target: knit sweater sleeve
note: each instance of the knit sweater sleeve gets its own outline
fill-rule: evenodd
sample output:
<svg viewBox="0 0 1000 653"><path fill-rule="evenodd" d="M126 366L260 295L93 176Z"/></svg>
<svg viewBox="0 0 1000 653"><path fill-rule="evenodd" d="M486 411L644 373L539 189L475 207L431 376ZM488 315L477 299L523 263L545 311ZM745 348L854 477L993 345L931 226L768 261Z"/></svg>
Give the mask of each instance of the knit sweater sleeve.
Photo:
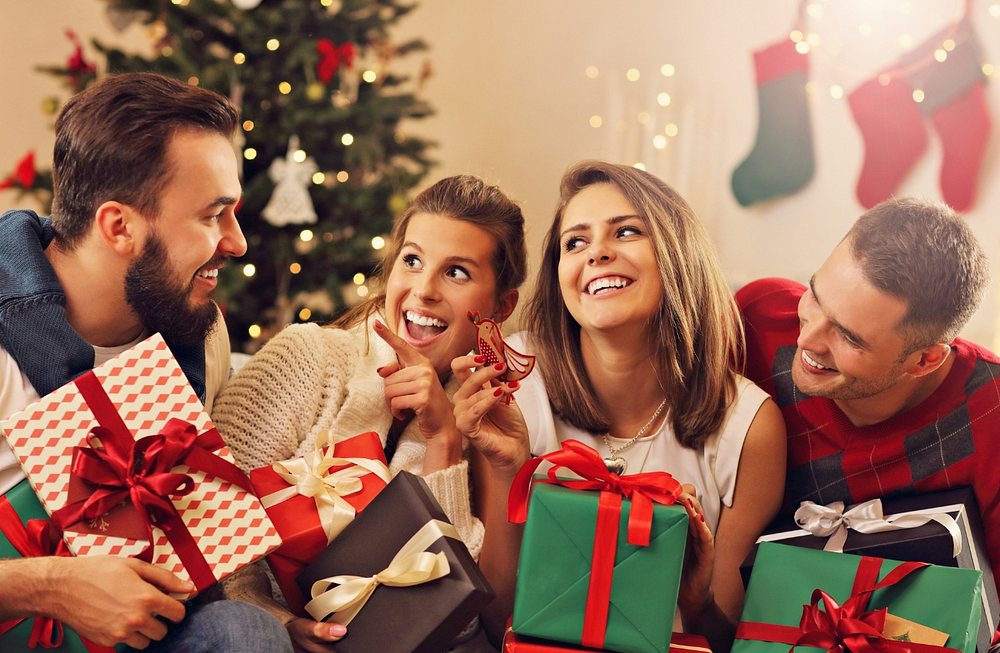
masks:
<svg viewBox="0 0 1000 653"><path fill-rule="evenodd" d="M403 471L421 475L469 550L474 560L479 561L485 535L485 528L481 520L472 514L469 479L469 463L466 458L456 465L425 475L421 474L426 450L426 442L420 434L415 423L411 423L401 436L389 467L390 473L394 476Z"/></svg>
<svg viewBox="0 0 1000 653"><path fill-rule="evenodd" d="M314 324L291 325L269 341L229 383L216 400L212 413L213 420L241 468L250 470L293 457L300 446L312 433L317 419L327 398L331 349L324 345L324 339L331 336Z"/></svg>

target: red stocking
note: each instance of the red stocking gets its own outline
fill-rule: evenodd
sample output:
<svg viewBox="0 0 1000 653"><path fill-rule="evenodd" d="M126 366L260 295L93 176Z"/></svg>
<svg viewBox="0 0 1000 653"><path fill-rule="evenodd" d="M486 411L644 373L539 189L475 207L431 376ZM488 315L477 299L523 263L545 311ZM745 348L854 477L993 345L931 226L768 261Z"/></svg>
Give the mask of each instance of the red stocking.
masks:
<svg viewBox="0 0 1000 653"><path fill-rule="evenodd" d="M883 86L878 79L871 79L852 92L848 98L851 110L865 143L865 154L863 166L857 186L857 198L867 210L892 195L926 149L928 140L922 116L912 96L912 90L898 70L888 72L891 77L889 83Z"/></svg>

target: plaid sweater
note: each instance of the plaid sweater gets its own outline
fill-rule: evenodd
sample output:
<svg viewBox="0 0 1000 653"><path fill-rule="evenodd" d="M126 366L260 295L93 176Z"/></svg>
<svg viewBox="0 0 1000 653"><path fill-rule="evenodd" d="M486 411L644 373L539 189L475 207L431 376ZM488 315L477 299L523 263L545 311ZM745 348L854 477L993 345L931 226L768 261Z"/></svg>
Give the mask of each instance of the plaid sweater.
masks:
<svg viewBox="0 0 1000 653"><path fill-rule="evenodd" d="M746 327L747 367L745 375L770 394L784 414L788 437L788 468L783 513L791 513L804 499L824 504L839 500L849 504L884 496L931 492L962 486L973 487L979 506L994 574L1000 584L1000 388L1000 360L990 352L960 338L951 343L955 360L944 382L923 402L878 424L855 428L833 400L807 396L793 384L791 371L799 332L797 304L806 287L790 280L770 278L751 282L736 294Z"/></svg>

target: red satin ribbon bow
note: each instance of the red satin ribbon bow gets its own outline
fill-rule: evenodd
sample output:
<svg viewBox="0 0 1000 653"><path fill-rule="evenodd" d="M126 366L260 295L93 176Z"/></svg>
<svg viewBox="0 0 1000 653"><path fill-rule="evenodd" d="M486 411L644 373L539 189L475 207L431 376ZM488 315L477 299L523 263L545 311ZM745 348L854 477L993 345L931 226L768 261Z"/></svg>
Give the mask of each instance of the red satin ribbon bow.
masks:
<svg viewBox="0 0 1000 653"><path fill-rule="evenodd" d="M92 495L52 512L52 522L63 529L75 523L100 517L124 499L130 499L145 524L149 545L136 557L147 562L153 559L153 525L163 531L198 589L203 591L217 582L211 569L173 504L167 497L182 497L193 491L196 482L188 475L170 472L175 465L183 464L230 483L248 492L252 492L249 480L236 466L212 453L224 445L216 429L211 429L200 435L192 424L176 418L169 420L160 433L135 440L94 374L89 372L74 381L100 426L92 428L86 447L77 448L73 454L72 473L79 478L97 486Z"/></svg>
<svg viewBox="0 0 1000 653"><path fill-rule="evenodd" d="M353 43L347 42L338 46L328 39L322 38L317 41L316 51L321 57L316 69L317 75L324 84L328 83L337 71L342 62L345 67L351 68L356 54L356 48Z"/></svg>
<svg viewBox="0 0 1000 653"><path fill-rule="evenodd" d="M10 188L17 184L24 190L30 189L35 180L36 174L34 163L34 151L29 151L16 165L15 169L8 177L0 182L0 190Z"/></svg>
<svg viewBox="0 0 1000 653"><path fill-rule="evenodd" d="M567 440L562 443L562 450L536 457L526 463L516 475L508 500L508 519L513 523L525 523L527 516L527 503L533 473L544 460L553 464L545 477L536 482L557 484L573 490L600 490L594 548L581 644L593 648L603 648L608 615L621 510L622 496L631 500L627 542L632 545L649 546L653 514L653 502L671 506L681 495L681 484L666 472L651 472L622 476L609 471L596 450L576 440ZM560 468L566 468L583 479L557 478L556 471Z"/></svg>
<svg viewBox="0 0 1000 653"><path fill-rule="evenodd" d="M7 498L0 496L0 530L16 551L24 558L50 556L72 556L65 543L60 538L53 550L52 540L51 521L47 520L33 519L28 521L26 528ZM28 643L28 648L56 648L62 645L64 634L62 623L56 619L38 616L34 618L31 632ZM84 643L92 653L113 653L114 649L93 644L84 640ZM0 623L0 634L7 632L22 622L23 618Z"/></svg>
<svg viewBox="0 0 1000 653"><path fill-rule="evenodd" d="M799 645L825 649L829 653L955 653L959 653L953 648L892 640L883 637L887 608L867 612L870 596L876 590L894 585L910 573L928 565L920 562L910 562L899 565L880 582L876 583L883 559L865 556L860 561L851 595L842 606L823 590L814 589L810 604L803 606L803 614L798 627L752 622L740 622L735 638L791 644L790 653Z"/></svg>

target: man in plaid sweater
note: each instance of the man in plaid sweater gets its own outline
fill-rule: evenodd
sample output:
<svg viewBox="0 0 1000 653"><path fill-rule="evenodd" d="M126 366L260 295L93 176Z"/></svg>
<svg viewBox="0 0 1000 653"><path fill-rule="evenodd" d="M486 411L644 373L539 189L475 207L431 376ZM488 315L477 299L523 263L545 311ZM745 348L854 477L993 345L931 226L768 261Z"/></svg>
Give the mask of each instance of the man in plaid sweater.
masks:
<svg viewBox="0 0 1000 653"><path fill-rule="evenodd" d="M863 215L806 286L784 279L762 279L746 285L735 295L744 319L747 343L747 376L771 394L783 413L789 438L784 513L794 511L801 501L854 503L889 495L930 492L961 486L973 487L978 502L995 576L1000 567L1000 399L1000 358L956 335L978 307L988 282L989 267L985 256L965 222L944 205L920 200L889 200Z"/></svg>

